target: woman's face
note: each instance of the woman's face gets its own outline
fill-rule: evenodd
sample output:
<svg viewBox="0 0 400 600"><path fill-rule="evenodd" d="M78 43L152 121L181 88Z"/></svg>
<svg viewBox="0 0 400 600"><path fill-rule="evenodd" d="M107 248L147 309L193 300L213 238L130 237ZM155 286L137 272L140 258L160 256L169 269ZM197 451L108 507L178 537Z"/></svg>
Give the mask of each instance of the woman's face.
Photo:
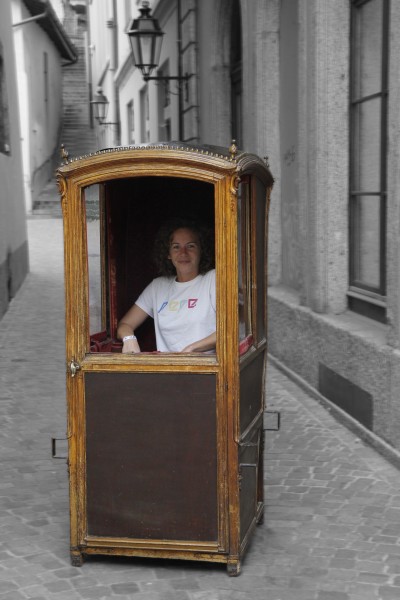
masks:
<svg viewBox="0 0 400 600"><path fill-rule="evenodd" d="M187 228L179 228L172 233L170 240L169 254L168 257L172 262L177 272L177 281L182 282L189 281L195 278L199 273L199 266L201 255L200 241L197 233Z"/></svg>

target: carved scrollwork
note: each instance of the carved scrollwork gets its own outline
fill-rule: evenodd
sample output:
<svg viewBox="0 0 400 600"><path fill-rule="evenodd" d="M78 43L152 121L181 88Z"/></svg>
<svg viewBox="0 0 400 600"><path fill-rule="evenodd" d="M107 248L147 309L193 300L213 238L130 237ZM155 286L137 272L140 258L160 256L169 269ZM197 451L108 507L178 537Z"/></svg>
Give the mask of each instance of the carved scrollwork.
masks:
<svg viewBox="0 0 400 600"><path fill-rule="evenodd" d="M239 185L240 179L239 175L236 173L231 178L230 183L231 205L231 211L234 212L236 208L237 202L238 189Z"/></svg>
<svg viewBox="0 0 400 600"><path fill-rule="evenodd" d="M230 184L230 191L232 195L237 196L239 184L240 182L240 178L238 174L236 174L232 176Z"/></svg>
<svg viewBox="0 0 400 600"><path fill-rule="evenodd" d="M61 205L64 217L66 215L67 207L67 183L65 178L58 172L57 173L56 180L57 182L59 193L61 197Z"/></svg>
<svg viewBox="0 0 400 600"><path fill-rule="evenodd" d="M56 178L58 186L59 193L62 199L63 200L66 194L67 186L65 178L58 172L56 176Z"/></svg>

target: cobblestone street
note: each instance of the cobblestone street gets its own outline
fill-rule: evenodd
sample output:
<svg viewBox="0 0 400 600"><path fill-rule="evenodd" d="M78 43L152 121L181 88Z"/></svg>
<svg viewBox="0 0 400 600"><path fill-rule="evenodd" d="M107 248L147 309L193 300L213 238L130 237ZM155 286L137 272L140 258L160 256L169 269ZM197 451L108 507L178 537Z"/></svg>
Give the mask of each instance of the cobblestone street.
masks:
<svg viewBox="0 0 400 600"><path fill-rule="evenodd" d="M243 564L241 577L229 578L224 566L172 561L92 557L80 568L70 566L68 482L66 460L51 458L51 437L66 435L62 225L61 219L30 219L28 223L31 271L0 324L0 447L2 471L0 482L0 600L72 600L113 598L147 600L400 600L400 471L341 424L322 406L270 363L268 367L268 409L281 411L281 430L267 432L265 448L265 486L266 508L264 522L258 526Z"/></svg>

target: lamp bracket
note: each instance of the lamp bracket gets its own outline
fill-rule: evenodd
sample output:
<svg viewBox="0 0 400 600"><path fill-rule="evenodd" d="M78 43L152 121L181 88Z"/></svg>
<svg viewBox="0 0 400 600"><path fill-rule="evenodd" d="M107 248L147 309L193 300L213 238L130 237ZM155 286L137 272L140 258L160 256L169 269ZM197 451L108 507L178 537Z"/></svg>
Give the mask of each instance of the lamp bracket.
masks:
<svg viewBox="0 0 400 600"><path fill-rule="evenodd" d="M183 76L143 76L144 81L150 81L148 80L159 81L173 81L184 82L185 90L185 98L188 102L189 94L189 80L192 76L192 74L186 74Z"/></svg>
<svg viewBox="0 0 400 600"><path fill-rule="evenodd" d="M189 78L193 75L187 74L183 76L143 76L144 81L153 80L165 80L163 81L172 80L184 81L188 82Z"/></svg>

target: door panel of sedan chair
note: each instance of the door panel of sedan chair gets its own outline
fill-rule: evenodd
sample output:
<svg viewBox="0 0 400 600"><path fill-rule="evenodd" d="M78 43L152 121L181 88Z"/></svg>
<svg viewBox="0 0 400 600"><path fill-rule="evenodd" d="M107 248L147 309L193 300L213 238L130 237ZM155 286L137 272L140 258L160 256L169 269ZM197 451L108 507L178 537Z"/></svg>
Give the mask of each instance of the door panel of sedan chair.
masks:
<svg viewBox="0 0 400 600"><path fill-rule="evenodd" d="M169 146L112 149L65 163L58 171L64 222L66 310L67 386L72 564L81 566L84 555L99 554L189 559L226 563L230 575L237 575L255 524L261 520L263 503L262 490L262 412L264 407L266 222L272 178L266 165L254 155ZM124 356L116 335L117 323L157 273L152 258L155 235L161 225L175 216L205 223L213 233L216 271L217 352L205 354L156 353L154 326L150 318L136 332L142 353Z"/></svg>

